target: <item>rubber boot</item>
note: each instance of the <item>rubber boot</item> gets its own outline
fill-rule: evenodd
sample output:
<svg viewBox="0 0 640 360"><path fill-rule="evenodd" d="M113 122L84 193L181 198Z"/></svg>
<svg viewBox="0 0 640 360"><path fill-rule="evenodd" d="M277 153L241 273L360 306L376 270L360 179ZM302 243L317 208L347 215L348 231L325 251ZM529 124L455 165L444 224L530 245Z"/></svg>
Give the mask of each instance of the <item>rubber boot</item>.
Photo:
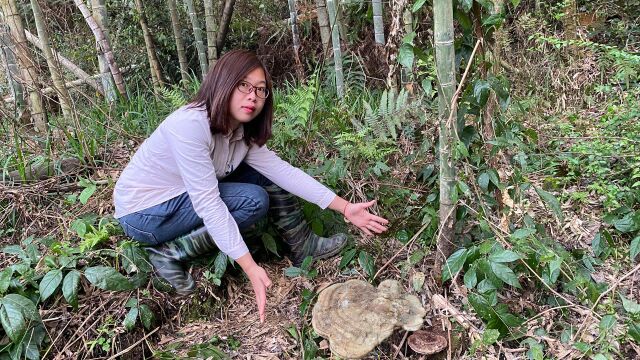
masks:
<svg viewBox="0 0 640 360"><path fill-rule="evenodd" d="M195 283L191 275L183 265L183 263L209 253L216 249L216 245L204 226L194 230L190 233L155 247L145 248L149 254L149 260L154 267L158 276L166 280L176 291L179 295L189 295L195 288Z"/></svg>
<svg viewBox="0 0 640 360"><path fill-rule="evenodd" d="M270 204L269 214L274 224L285 242L290 248L290 259L294 266L299 267L307 256L312 256L314 260L324 259L338 254L347 242L347 236L341 233L325 238L314 234L304 217L300 207L294 196L276 185L269 185L264 188L268 192Z"/></svg>

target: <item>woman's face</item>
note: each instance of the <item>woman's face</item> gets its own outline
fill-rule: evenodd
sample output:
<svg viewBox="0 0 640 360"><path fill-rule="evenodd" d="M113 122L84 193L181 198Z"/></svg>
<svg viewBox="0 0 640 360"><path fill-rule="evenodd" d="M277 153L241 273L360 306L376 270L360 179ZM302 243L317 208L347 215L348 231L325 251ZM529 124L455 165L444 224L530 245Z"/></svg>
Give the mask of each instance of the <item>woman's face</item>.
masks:
<svg viewBox="0 0 640 360"><path fill-rule="evenodd" d="M265 100L255 94L260 90L255 88L266 88L266 82L265 74L262 68L258 67L247 74L241 83L236 87L231 96L229 110L234 130L242 123L247 123L254 119L262 110L264 106ZM244 89L244 92L239 89ZM251 90L247 93L245 92Z"/></svg>

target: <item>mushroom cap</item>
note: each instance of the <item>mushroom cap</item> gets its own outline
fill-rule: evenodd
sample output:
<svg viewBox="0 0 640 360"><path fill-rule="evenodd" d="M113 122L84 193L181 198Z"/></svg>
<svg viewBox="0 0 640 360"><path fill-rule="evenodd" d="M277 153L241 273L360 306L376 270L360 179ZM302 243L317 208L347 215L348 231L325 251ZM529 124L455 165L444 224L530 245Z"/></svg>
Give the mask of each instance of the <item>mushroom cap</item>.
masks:
<svg viewBox="0 0 640 360"><path fill-rule="evenodd" d="M312 312L312 324L315 332L329 340L332 353L344 358L360 358L364 356L390 335L394 329L400 327L412 331L419 329L422 325L424 316L426 312L417 296L402 293L402 288L396 280L386 280L380 283L377 288L362 280L350 280L346 282L334 284L324 289L320 294Z"/></svg>
<svg viewBox="0 0 640 360"><path fill-rule="evenodd" d="M445 349L448 345L447 339L443 336L439 334L429 331L423 330L419 330L410 335L407 341L410 348L417 353L422 354L430 355L441 351Z"/></svg>

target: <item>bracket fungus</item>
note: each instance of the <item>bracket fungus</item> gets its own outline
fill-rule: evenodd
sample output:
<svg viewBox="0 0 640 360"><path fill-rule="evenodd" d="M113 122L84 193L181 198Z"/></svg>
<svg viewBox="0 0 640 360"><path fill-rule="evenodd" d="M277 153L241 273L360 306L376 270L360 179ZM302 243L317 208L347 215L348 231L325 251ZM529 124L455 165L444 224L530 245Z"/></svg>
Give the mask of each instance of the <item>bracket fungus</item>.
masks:
<svg viewBox="0 0 640 360"><path fill-rule="evenodd" d="M429 355L437 353L445 349L448 345L448 341L443 335L436 333L432 331L418 330L408 337L407 342L410 348L417 353Z"/></svg>
<svg viewBox="0 0 640 360"><path fill-rule="evenodd" d="M395 328L402 328L409 331L415 331L421 328L426 311L417 297L413 295L403 293L400 283L394 280L386 280L380 283L378 289L363 280L350 280L346 282L334 284L321 291L312 313L312 324L315 331L320 335L329 339L331 352L343 358L356 359L363 357L391 334Z"/></svg>

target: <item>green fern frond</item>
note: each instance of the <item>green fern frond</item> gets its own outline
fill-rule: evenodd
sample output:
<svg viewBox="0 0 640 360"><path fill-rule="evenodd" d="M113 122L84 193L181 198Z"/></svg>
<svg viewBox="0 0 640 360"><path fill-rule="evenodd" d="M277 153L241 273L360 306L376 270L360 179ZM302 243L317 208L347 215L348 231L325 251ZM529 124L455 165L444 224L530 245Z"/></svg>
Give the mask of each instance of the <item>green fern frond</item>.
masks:
<svg viewBox="0 0 640 360"><path fill-rule="evenodd" d="M165 87L160 88L160 93L162 97L169 101L173 108L178 108L187 104L188 101L185 96L182 90L176 86L172 86L170 89Z"/></svg>

